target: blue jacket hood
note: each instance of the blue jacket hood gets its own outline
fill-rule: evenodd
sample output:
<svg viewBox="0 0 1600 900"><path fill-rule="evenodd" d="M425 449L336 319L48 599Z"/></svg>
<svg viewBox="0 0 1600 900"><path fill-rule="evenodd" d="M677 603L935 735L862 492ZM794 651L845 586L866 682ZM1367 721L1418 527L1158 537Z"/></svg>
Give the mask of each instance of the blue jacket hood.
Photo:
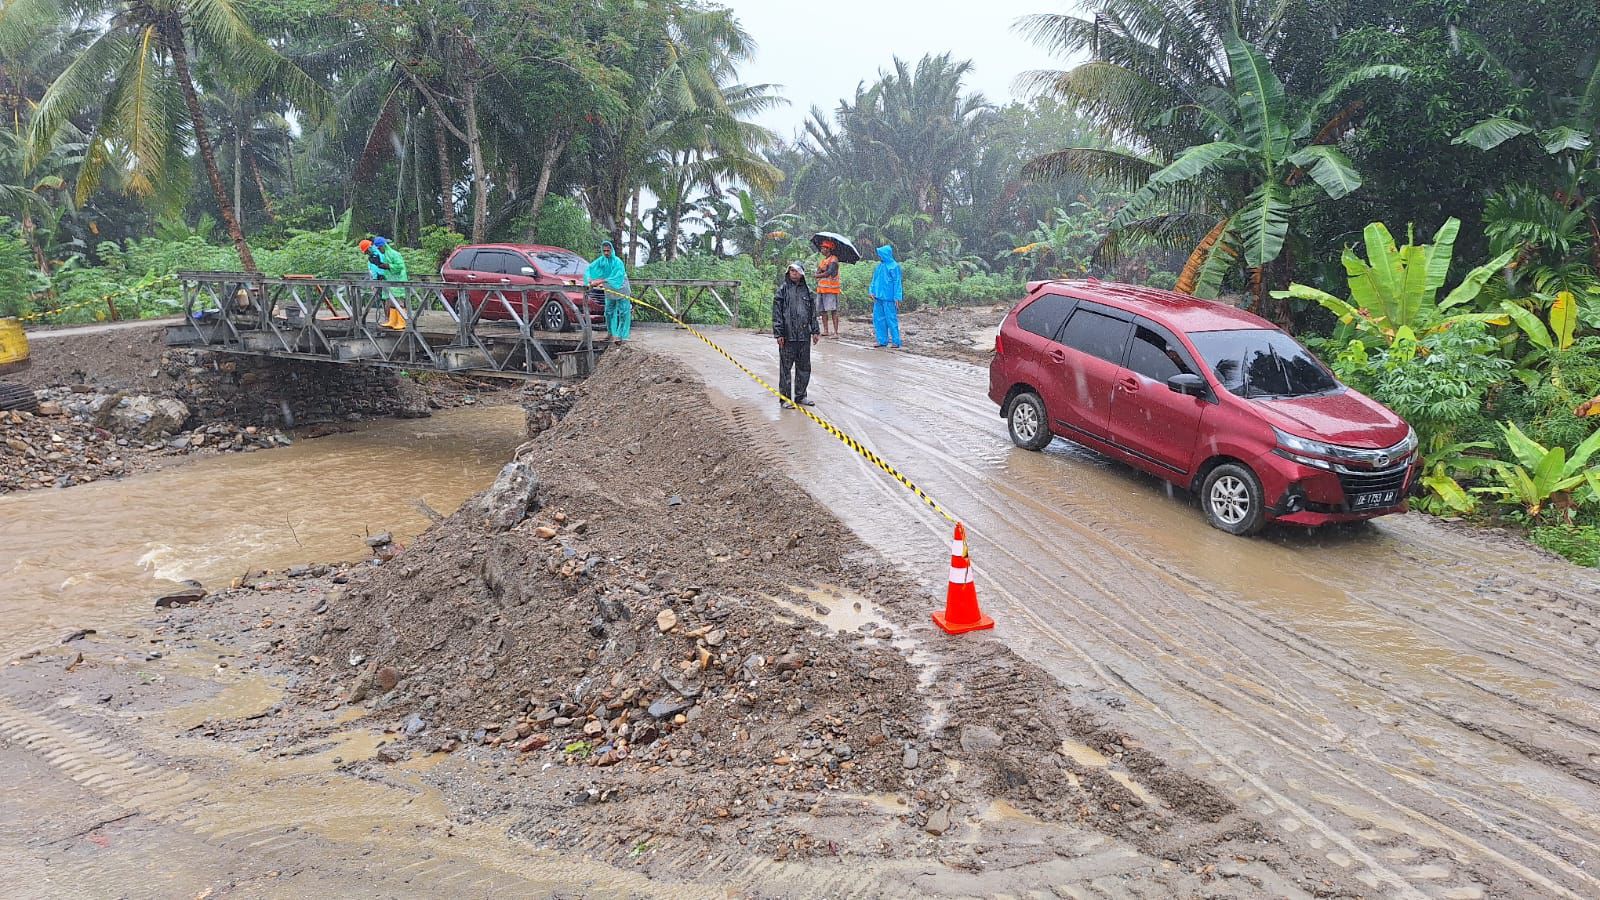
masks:
<svg viewBox="0 0 1600 900"><path fill-rule="evenodd" d="M886 245L881 247L877 248L877 254L881 262L888 263L896 263L893 252L893 246Z"/></svg>

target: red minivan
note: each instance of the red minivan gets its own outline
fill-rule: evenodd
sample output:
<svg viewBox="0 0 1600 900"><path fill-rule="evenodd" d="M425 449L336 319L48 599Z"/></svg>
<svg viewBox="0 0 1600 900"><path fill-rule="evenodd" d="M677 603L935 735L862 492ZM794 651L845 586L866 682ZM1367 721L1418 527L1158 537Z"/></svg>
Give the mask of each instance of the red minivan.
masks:
<svg viewBox="0 0 1600 900"><path fill-rule="evenodd" d="M1253 535L1270 522L1310 526L1361 520L1403 511L1420 471L1416 433L1392 411L1342 384L1308 350L1270 322L1236 308L1167 291L1090 280L1030 283L1028 295L1002 322L990 368L990 397L999 404L1015 445L1037 452L1060 435L1197 493L1209 523L1234 535Z"/></svg>
<svg viewBox="0 0 1600 900"><path fill-rule="evenodd" d="M536 331L563 332L579 327L581 315L588 314L593 327L603 329L605 325L603 298L597 303L581 288L588 262L571 251L551 246L518 244L482 244L462 246L454 250L441 268L441 277L448 283L482 286L481 290L468 290L468 298L484 320L533 319ZM495 293L496 288L526 287L550 287L547 291Z"/></svg>

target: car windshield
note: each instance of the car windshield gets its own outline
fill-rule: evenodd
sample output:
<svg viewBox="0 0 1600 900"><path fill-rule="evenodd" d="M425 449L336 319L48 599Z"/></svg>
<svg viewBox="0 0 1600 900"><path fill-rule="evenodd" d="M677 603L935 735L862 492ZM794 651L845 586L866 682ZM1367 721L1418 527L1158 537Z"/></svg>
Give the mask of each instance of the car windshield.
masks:
<svg viewBox="0 0 1600 900"><path fill-rule="evenodd" d="M571 253L551 251L540 251L530 254L541 269L549 274L559 276L573 276L583 274L587 267L587 262L577 255Z"/></svg>
<svg viewBox="0 0 1600 900"><path fill-rule="evenodd" d="M1325 393L1338 389L1340 384L1313 355L1285 333L1270 329L1191 332L1189 338L1222 385L1233 394L1247 398L1294 397Z"/></svg>

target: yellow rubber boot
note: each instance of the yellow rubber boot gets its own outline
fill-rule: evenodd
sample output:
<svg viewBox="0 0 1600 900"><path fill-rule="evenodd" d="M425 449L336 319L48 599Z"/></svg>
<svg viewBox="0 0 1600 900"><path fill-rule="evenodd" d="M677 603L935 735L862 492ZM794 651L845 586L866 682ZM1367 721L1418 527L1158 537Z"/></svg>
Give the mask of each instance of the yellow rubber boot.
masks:
<svg viewBox="0 0 1600 900"><path fill-rule="evenodd" d="M388 318L384 325L385 328L396 330L404 330L406 327L406 321L396 308L390 307L388 311Z"/></svg>

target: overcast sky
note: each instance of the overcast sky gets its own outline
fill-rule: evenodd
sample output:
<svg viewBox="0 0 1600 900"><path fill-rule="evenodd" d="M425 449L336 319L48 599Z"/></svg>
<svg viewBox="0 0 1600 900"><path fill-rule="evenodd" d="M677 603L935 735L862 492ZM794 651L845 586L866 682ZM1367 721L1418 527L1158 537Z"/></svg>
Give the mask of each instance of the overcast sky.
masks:
<svg viewBox="0 0 1600 900"><path fill-rule="evenodd" d="M928 53L952 51L956 59L970 59L976 67L967 84L998 104L1012 99L1012 83L1022 71L1064 67L1011 29L1020 17L1040 12L1071 11L1072 0L844 0L827 3L803 3L792 0L718 0L736 13L759 46L754 58L741 67L741 80L750 83L776 83L792 105L768 113L761 121L787 140L793 137L813 104L829 112L862 81L871 81L898 56L912 63ZM827 10L834 14L826 35L818 32L830 18Z"/></svg>

